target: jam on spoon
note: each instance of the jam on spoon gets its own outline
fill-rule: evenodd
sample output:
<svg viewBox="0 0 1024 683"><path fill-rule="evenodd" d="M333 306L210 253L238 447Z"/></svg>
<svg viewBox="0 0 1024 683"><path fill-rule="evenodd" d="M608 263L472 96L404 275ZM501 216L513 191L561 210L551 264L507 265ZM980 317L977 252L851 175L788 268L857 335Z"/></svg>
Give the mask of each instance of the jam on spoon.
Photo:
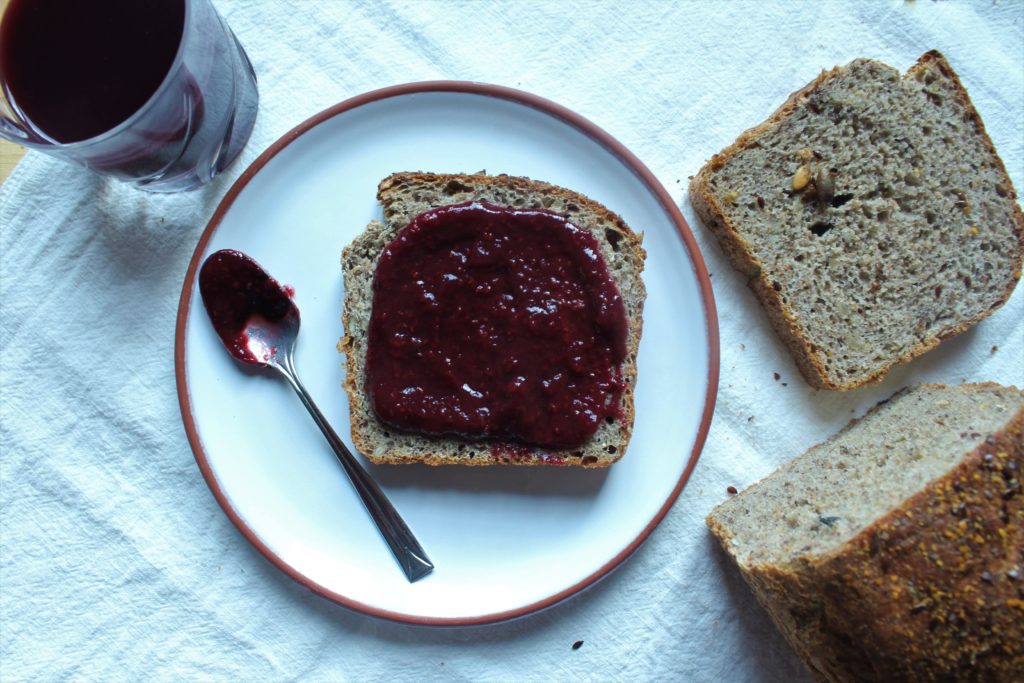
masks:
<svg viewBox="0 0 1024 683"><path fill-rule="evenodd" d="M200 291L211 323L229 352L239 360L251 364L266 363L276 349L261 344L266 339L261 335L249 338L250 324L258 330L270 327L299 326L299 312L287 288L283 287L252 259L241 252L230 250L222 250L213 254L205 261L199 276Z"/></svg>
<svg viewBox="0 0 1024 683"><path fill-rule="evenodd" d="M221 250L208 257L199 273L199 289L212 324L231 355L240 361L276 370L289 382L327 439L352 482L365 506L411 583L433 571L433 565L410 530L376 483L348 450L316 406L298 379L294 366L294 348L300 324L299 312L288 288L283 287L248 256L236 250Z"/></svg>

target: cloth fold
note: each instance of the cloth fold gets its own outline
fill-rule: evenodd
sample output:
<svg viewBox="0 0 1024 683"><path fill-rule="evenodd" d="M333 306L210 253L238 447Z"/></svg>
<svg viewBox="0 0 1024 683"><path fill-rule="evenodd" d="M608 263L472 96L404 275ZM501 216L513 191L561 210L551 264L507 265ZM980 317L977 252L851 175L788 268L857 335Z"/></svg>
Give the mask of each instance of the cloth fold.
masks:
<svg viewBox="0 0 1024 683"><path fill-rule="evenodd" d="M1020 2L720 3L607 2L276 2L272 0L214 0L258 71L261 107L251 142L228 173L198 192L153 196L31 152L0 189L0 680L563 680L808 681L807 673L707 533L703 519L731 485L743 489L907 384L991 380L1024 387L1024 287L990 318L870 387L844 393L811 390L804 382L749 291L696 217L686 197L687 176L822 70L864 55L904 70L929 48L943 51L966 85L1018 190L1024 190L1024 9ZM186 266L199 235L230 184L258 154L292 126L335 102L386 85L428 79L475 80L521 88L565 105L608 130L646 163L683 209L713 276L721 333L721 381L712 428L695 474L662 524L623 567L583 594L534 616L490 627L432 630L381 622L348 611L303 590L265 561L229 523L201 478L181 427L172 368L175 313Z"/></svg>

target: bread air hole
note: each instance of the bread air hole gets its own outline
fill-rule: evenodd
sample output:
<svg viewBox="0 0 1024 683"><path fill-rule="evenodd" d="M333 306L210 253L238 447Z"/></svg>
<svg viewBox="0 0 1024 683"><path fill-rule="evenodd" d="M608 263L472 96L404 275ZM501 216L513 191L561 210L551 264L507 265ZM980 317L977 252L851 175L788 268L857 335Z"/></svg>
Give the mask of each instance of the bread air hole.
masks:
<svg viewBox="0 0 1024 683"><path fill-rule="evenodd" d="M619 245L622 239L622 234L615 230L609 228L604 232L607 240L614 251L619 251Z"/></svg>
<svg viewBox="0 0 1024 683"><path fill-rule="evenodd" d="M462 192L468 192L472 190L472 188L454 179L447 183L444 189L444 193L450 196Z"/></svg>
<svg viewBox="0 0 1024 683"><path fill-rule="evenodd" d="M834 227L832 224L822 221L818 221L811 225L810 228L811 232L820 237L822 236Z"/></svg>

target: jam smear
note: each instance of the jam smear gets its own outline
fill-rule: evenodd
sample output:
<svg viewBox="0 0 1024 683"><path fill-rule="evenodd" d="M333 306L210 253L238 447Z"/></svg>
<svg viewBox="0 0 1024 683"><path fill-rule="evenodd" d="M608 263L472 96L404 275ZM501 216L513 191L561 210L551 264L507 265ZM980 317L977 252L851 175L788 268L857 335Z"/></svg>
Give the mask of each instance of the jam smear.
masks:
<svg viewBox="0 0 1024 683"><path fill-rule="evenodd" d="M202 298L213 327L231 354L242 361L256 364L263 363L265 359L258 358L249 347L246 327L255 316L271 323L281 321L291 314L298 315L298 311L291 298L295 291L290 287L284 287L271 277L250 257L241 252L227 249L218 251L208 257L201 268L199 276L199 287Z"/></svg>
<svg viewBox="0 0 1024 683"><path fill-rule="evenodd" d="M538 209L511 209L480 201L437 208L415 217L383 251L375 272L366 364L366 385L374 411L383 422L397 428L429 434L498 439L548 448L573 448L591 437L604 419L616 417L624 385L620 367L627 354L628 323L623 299L603 260L595 237L558 214Z"/></svg>

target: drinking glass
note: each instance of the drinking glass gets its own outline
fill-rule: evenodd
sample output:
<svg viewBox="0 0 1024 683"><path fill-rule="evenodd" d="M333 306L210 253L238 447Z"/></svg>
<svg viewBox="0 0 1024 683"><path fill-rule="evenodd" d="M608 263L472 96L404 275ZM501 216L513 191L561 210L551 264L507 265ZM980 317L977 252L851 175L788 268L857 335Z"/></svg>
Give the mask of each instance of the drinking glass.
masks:
<svg viewBox="0 0 1024 683"><path fill-rule="evenodd" d="M254 69L241 45L209 0L156 0L176 4L172 11L184 10L183 25L174 60L162 81L141 107L117 125L85 139L61 142L32 120L29 96L19 105L17 88L9 87L19 64L6 64L11 53L5 50L0 65L0 135L25 147L80 164L152 192L174 192L192 189L210 181L239 155L252 130L257 112L258 96ZM12 27L19 26L13 11L20 2L43 2L39 0L10 0L0 6L0 30L10 18ZM88 0L91 12L116 12L116 3ZM54 84L29 80L29 89L52 88ZM117 31L103 29L102 40L118 40ZM116 24L118 17L100 17L103 23L89 25L104 26ZM147 31L167 30L156 19ZM57 0L48 0L50 12L62 4ZM103 92L86 93L87 97L104 97ZM48 91L60 98L60 89ZM67 53L54 58L68 59Z"/></svg>

